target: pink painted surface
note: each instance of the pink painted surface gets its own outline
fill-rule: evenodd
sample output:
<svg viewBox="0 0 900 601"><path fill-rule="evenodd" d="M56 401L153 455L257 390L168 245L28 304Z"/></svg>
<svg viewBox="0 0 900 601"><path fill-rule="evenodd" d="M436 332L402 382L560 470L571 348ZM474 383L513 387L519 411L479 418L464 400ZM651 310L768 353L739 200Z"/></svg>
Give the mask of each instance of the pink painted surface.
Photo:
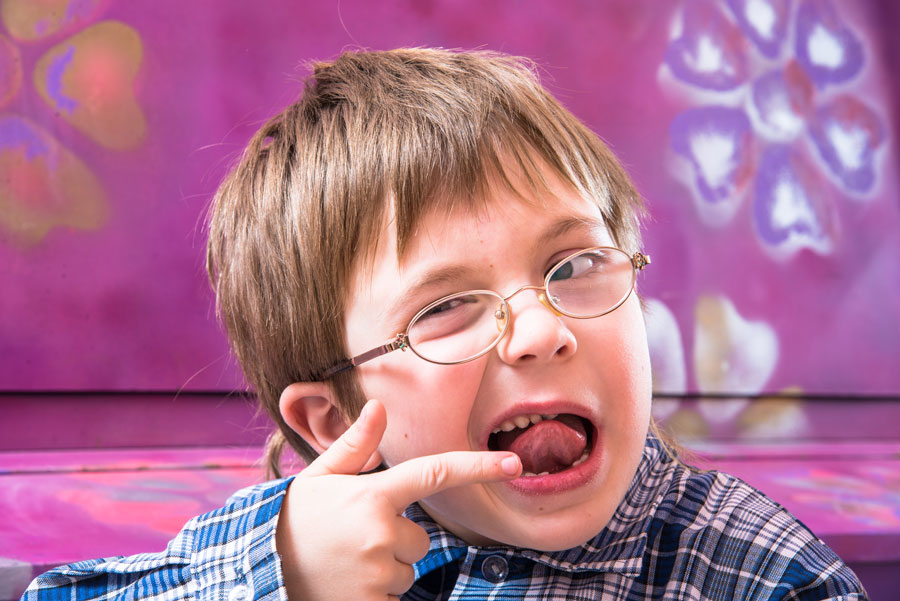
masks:
<svg viewBox="0 0 900 601"><path fill-rule="evenodd" d="M443 46L492 48L534 57L543 66L546 84L613 147L635 179L654 216L645 229L646 248L655 261L640 284L657 311L650 324L656 390L747 395L788 392L799 397L767 405L745 400L658 402L664 417L710 439L745 441L732 453L718 448L720 464L770 493L842 550L886 558L884 583L896 583L896 454L870 444L898 439L900 265L898 147L900 85L892 70L900 61L900 8L891 0L860 3L801 0L774 4L773 36L762 38L745 16L741 0L617 0L540 3L342 0L339 4L271 0L264 9L242 0L196 0L188 13L177 0L58 0L43 20L5 15L0 24L0 183L0 256L0 391L114 391L104 395L0 395L0 558L14 535L22 550L65 554L77 542L99 546L61 560L159 547L188 518L259 476L243 452L261 443L267 430L243 402L173 393L130 398L129 390L232 391L244 385L215 321L203 268L202 213L220 178L259 123L297 94L304 61L332 57L347 47ZM827 66L809 54L814 30L841 48L842 64ZM722 50L721 70L696 69L700 39ZM770 438L831 441L826 448L758 446ZM803 394L846 394L845 403L814 404ZM88 451L158 445L189 449ZM716 134L712 150L703 151L702 131ZM80 449L69 454L39 454L40 449ZM152 525L141 519L152 503Z"/></svg>
<svg viewBox="0 0 900 601"><path fill-rule="evenodd" d="M267 1L265 10L242 0L196 0L187 14L179 0L92 1L48 3L44 20L11 10L0 25L0 62L7 77L0 82L0 170L10 185L0 190L0 388L11 390L230 390L243 386L214 319L202 265L202 213L218 181L258 124L297 94L304 61L331 57L347 47L387 48L405 45L493 48L534 57L542 64L548 86L611 145L631 171L653 214L644 237L655 266L642 279L643 292L672 317L658 328L654 362L662 391L844 393L849 395L900 394L900 339L894 333L900 320L900 211L896 146L898 84L891 70L900 56L896 2L799 1L774 4L771 36L762 36L738 0L559 2L541 3L345 0L339 3ZM815 31L840 51L840 65L809 54ZM719 67L698 67L704 41L713 44ZM105 92L91 96L93 81Z"/></svg>
<svg viewBox="0 0 900 601"><path fill-rule="evenodd" d="M260 447L189 449L136 449L108 451L2 453L0 467L3 489L0 493L0 506L10 511L0 523L0 537L19 553L18 559L57 557L90 557L123 553L153 550L158 542L164 543L191 517L218 506L238 488L261 480ZM737 475L786 506L848 561L900 560L900 443L874 445L845 443L838 451L831 447L823 459L820 445L794 445L793 449L761 449L744 445L703 445L697 460L698 465ZM72 528L103 531L103 537L90 540L70 537Z"/></svg>
<svg viewBox="0 0 900 601"><path fill-rule="evenodd" d="M810 443L751 445L735 443L711 443L694 445L698 465L737 475L790 510L848 562L900 561L900 442L885 443L845 442L840 444Z"/></svg>
<svg viewBox="0 0 900 601"><path fill-rule="evenodd" d="M237 490L262 481L264 476L260 461L263 449L259 446L237 447L108 449L65 451L0 451L0 601L17 598L31 578L55 566L85 559L161 551L190 518L221 506ZM287 474L299 470L301 464L286 462L283 467ZM7 594L11 582L15 585L13 594Z"/></svg>
<svg viewBox="0 0 900 601"><path fill-rule="evenodd" d="M257 467L250 465L244 467L98 471L53 473L17 473L1 475L0 505L4 508L0 524L0 540L4 541L3 557L32 564L35 574L57 565L83 559L163 550L170 539L190 518L222 505L235 490L260 481L261 472Z"/></svg>
<svg viewBox="0 0 900 601"><path fill-rule="evenodd" d="M161 448L110 450L0 452L0 539L4 544L0 553L0 579L12 576L13 564L21 575L26 565L29 577L56 565L89 558L160 550L189 518L220 506L236 489L261 481L262 473L256 462L262 451L259 447L188 449ZM884 598L874 592L893 590L900 565L900 443L846 443L836 446L832 444L784 444L765 447L737 444L709 443L693 446L704 458L699 464L738 475L787 507L857 570L874 599Z"/></svg>
<svg viewBox="0 0 900 601"><path fill-rule="evenodd" d="M138 447L162 444L176 447L262 444L271 428L268 418L256 412L255 401L222 393L201 393L187 392L166 394L90 393L4 394L0 391L0 450L19 450Z"/></svg>
<svg viewBox="0 0 900 601"><path fill-rule="evenodd" d="M895 398L872 399L848 397L819 399L790 396L749 399L745 398L655 397L653 409L658 422L671 429L682 438L727 442L732 441L750 444L790 440L807 443L854 441L896 441L900 435L900 402Z"/></svg>
<svg viewBox="0 0 900 601"><path fill-rule="evenodd" d="M0 475L50 474L56 473L138 471L145 470L212 469L231 469L260 468L262 464L262 448L257 446L222 446L189 448L161 447L114 449L89 449L58 451L4 451Z"/></svg>

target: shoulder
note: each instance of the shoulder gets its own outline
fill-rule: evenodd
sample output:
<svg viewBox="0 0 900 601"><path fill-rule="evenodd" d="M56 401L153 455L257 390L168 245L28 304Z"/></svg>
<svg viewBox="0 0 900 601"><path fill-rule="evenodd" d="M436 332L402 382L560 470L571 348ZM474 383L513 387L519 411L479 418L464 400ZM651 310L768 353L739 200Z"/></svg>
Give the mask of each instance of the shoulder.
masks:
<svg viewBox="0 0 900 601"><path fill-rule="evenodd" d="M284 493L293 478L289 477L264 482L249 486L239 490L232 494L227 500L226 505L240 505L248 503L253 504L259 500L276 498Z"/></svg>
<svg viewBox="0 0 900 601"><path fill-rule="evenodd" d="M232 495L224 506L195 518L185 527L193 530L192 564L207 562L214 556L233 555L238 552L242 552L255 544L267 543L267 535L273 531L290 479L280 479L245 488Z"/></svg>
<svg viewBox="0 0 900 601"><path fill-rule="evenodd" d="M758 598L765 591L764 598L819 599L865 599L863 588L854 574L838 556L785 508L739 478L716 471L696 472L677 465L672 468L673 476L658 505L648 532L648 551L657 566L664 566L672 579L684 581L685 586L697 587L713 598Z"/></svg>

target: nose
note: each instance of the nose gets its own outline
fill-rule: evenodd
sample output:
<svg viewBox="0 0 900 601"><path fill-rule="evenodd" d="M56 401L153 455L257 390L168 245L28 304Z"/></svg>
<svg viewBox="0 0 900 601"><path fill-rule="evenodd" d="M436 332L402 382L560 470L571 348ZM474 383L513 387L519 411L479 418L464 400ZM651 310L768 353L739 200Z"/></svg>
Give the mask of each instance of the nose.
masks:
<svg viewBox="0 0 900 601"><path fill-rule="evenodd" d="M539 294L535 291L521 295L515 306L508 299L509 323L506 333L497 345L496 350L501 360L510 365L518 365L526 363L560 360L572 355L577 349L577 342L573 333L568 327L565 320L569 319L556 312L549 303L539 298ZM519 295L518 291L511 296Z"/></svg>

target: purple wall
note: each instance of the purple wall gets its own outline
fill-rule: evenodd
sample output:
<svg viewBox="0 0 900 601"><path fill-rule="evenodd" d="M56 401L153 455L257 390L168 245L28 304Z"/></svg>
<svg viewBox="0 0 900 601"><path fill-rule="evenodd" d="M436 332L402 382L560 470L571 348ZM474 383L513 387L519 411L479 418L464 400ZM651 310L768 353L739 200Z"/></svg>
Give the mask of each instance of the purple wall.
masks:
<svg viewBox="0 0 900 601"><path fill-rule="evenodd" d="M203 266L202 215L213 190L253 130L298 93L303 61L332 57L345 48L426 45L491 48L534 57L544 67L546 84L613 147L635 179L653 214L644 234L654 264L641 278L652 311L649 319L657 390L669 392L900 395L900 251L896 129L897 84L888 70L898 65L898 11L889 0L846 3L811 0L768 2L617 0L543 3L343 0L339 3L224 0L60 1L39 3L6 1L0 31L0 390L231 390L242 382L213 317ZM658 408L705 424L725 415L717 408ZM728 406L731 417L750 411L739 401Z"/></svg>

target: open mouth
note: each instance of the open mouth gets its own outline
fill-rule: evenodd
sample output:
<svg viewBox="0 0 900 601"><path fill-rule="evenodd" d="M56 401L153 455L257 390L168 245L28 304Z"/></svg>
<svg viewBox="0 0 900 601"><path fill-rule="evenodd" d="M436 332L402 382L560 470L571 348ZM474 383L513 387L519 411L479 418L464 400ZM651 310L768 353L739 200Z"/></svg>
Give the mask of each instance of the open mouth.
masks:
<svg viewBox="0 0 900 601"><path fill-rule="evenodd" d="M519 456L523 465L523 477L545 476L558 473L579 465L588 459L593 445L593 426L589 421L576 415L563 413L548 415L531 414L517 416L500 424L491 434L488 440L488 449L493 450L511 451Z"/></svg>

